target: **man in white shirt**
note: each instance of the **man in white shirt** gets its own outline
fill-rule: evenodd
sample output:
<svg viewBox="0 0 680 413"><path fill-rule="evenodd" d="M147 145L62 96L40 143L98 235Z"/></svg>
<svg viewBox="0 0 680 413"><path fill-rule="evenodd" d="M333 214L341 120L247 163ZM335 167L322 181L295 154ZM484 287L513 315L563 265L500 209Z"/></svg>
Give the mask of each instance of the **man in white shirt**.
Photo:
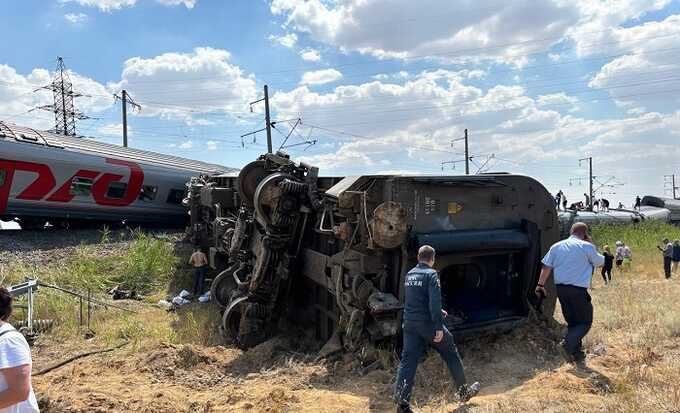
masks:
<svg viewBox="0 0 680 413"><path fill-rule="evenodd" d="M593 309L588 289L590 285L594 268L604 265L604 257L598 253L597 248L592 243L588 233L588 226L584 223L575 223L570 230L571 235L568 239L560 241L553 245L542 260L543 266L536 289L536 295L548 295L544 286L552 271L555 281L557 294L568 329L562 348L565 353L565 358L571 362L580 362L586 359L582 349L582 340L591 328L593 317Z"/></svg>
<svg viewBox="0 0 680 413"><path fill-rule="evenodd" d="M39 409L36 398L31 385L31 372L32 362L30 348L23 335L7 322L12 310L12 297L6 288L0 286L0 413L38 413Z"/></svg>

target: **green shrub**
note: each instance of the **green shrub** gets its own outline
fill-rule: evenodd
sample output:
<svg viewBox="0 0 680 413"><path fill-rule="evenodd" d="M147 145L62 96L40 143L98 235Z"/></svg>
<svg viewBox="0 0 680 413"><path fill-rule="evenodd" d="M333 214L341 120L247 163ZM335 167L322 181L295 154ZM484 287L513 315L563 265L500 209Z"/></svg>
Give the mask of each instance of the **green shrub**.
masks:
<svg viewBox="0 0 680 413"><path fill-rule="evenodd" d="M634 254L656 253L656 246L661 244L662 239L667 238L671 240L680 239L680 228L662 221L644 221L639 223L626 225L614 224L599 224L592 227L593 240L600 249L604 244L609 244L614 253L615 242L620 240L626 243L632 249Z"/></svg>
<svg viewBox="0 0 680 413"><path fill-rule="evenodd" d="M134 289L143 294L147 294L163 287L172 276L178 261L174 254L173 247L169 242L157 239L137 229L134 233L133 240L127 253L122 258L121 264L117 271L117 275L113 279L114 283L126 289Z"/></svg>

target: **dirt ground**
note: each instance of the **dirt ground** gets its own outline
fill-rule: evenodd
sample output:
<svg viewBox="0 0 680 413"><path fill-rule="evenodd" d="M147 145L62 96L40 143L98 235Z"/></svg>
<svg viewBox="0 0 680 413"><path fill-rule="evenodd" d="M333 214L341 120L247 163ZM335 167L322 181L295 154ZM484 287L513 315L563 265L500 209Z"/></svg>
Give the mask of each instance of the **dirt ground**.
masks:
<svg viewBox="0 0 680 413"><path fill-rule="evenodd" d="M317 362L307 343L289 332L246 352L227 346L176 343L209 343L217 340L200 340L207 335L206 315L215 313L207 307L186 308L186 313L195 318L184 318L183 330L177 329L178 313L169 313L146 302L135 301L124 304L140 311L138 318L121 322L110 331L122 331L135 323L143 325L143 340L138 337L116 351L84 357L32 379L43 412L309 412L390 412L396 408L391 401L391 384L395 375L396 355L386 350L380 354L384 367L361 375L352 356ZM677 307L680 285L678 279L667 283L658 271L652 272L641 262L639 271L613 286L604 287L597 277L592 292L595 309L595 324L587 339L587 368L579 369L562 361L556 348L560 327L549 327L534 320L508 334L458 343L469 381L478 380L482 386L481 394L462 407L455 401L448 372L436 353L431 352L418 369L413 403L421 412L474 413L526 412L680 412L680 312ZM91 340L57 331L40 337L33 348L34 373L65 359L90 350L107 348L122 341L115 336L97 335ZM83 241L82 235L66 246L54 244L47 238L33 239L30 234L14 239L0 239L0 264L15 261L15 255L35 266L64 259ZM93 231L87 241L107 254L126 249L127 241L122 239L106 247L97 247L99 234Z"/></svg>
<svg viewBox="0 0 680 413"><path fill-rule="evenodd" d="M315 362L312 355L298 353L299 343L291 337L273 339L247 352L231 348L162 344L149 348L122 348L113 352L84 358L40 376L34 377L34 386L45 412L378 412L393 411L394 406L390 401L393 366L360 375L352 370L352 364L344 361ZM492 339L487 338L460 345L469 378L480 381L483 386L481 394L463 407L450 397L450 378L436 354L431 354L418 370L415 403L425 412L468 412L523 411L528 408L544 411L611 411L616 402L614 381L633 355L625 348L600 348L588 356L588 369L579 370L560 361L554 347L554 340L538 324L529 324L512 333ZM80 346L66 343L38 343L35 348L34 371L92 347L84 344ZM674 343L666 348L666 357L680 355L680 343Z"/></svg>

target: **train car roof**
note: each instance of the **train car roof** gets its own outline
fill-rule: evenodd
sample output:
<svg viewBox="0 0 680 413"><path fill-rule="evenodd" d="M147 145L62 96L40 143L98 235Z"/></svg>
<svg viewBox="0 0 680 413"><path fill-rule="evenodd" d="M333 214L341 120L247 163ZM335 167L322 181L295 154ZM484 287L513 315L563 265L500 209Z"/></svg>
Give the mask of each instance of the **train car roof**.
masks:
<svg viewBox="0 0 680 413"><path fill-rule="evenodd" d="M59 135L51 132L41 131L31 128L19 126L14 124L0 121L0 140L5 140L27 144L38 145L77 152L115 158L124 158L148 164L177 169L193 171L199 173L215 174L232 173L238 169L210 163L169 155L100 142L90 138Z"/></svg>

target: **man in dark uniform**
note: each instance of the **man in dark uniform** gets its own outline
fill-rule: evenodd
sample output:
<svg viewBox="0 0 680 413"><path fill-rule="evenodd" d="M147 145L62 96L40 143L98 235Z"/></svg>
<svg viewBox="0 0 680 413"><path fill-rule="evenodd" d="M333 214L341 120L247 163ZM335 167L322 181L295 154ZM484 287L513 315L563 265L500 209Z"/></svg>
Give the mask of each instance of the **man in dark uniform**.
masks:
<svg viewBox="0 0 680 413"><path fill-rule="evenodd" d="M398 404L398 412L404 413L413 412L409 404L414 378L419 361L430 345L434 347L446 363L455 384L457 395L460 401L465 402L478 393L480 383L476 382L469 386L467 385L462 363L452 336L442 322L446 314L442 309L440 282L437 272L432 268L435 261L435 252L432 247L425 245L418 250L418 264L405 276L405 293L403 319L403 351L397 374L395 386L395 399Z"/></svg>

